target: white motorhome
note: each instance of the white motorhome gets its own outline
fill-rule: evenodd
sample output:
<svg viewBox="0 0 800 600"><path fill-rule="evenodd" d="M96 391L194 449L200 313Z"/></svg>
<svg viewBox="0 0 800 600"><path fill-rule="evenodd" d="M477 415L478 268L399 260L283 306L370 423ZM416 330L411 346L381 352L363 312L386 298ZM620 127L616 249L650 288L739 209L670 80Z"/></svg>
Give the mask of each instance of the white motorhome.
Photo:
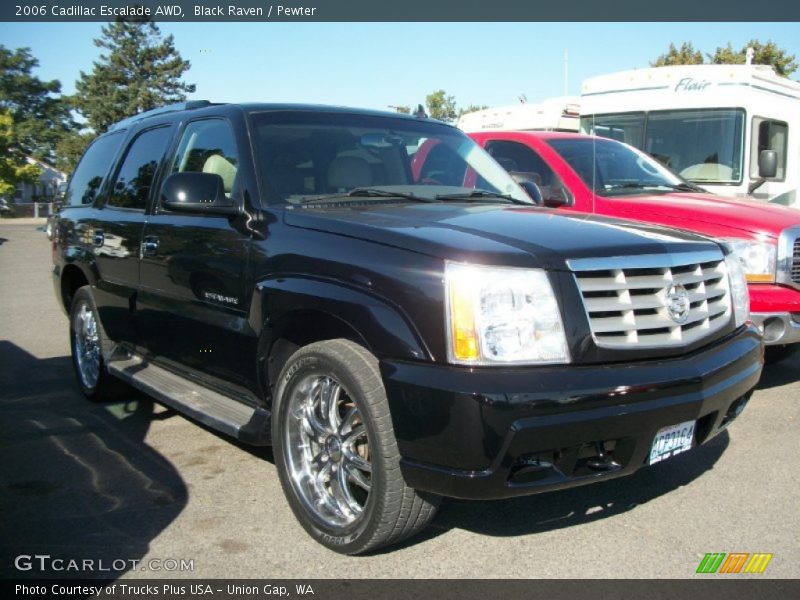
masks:
<svg viewBox="0 0 800 600"><path fill-rule="evenodd" d="M578 98L573 96L565 96L548 99L536 104L523 103L515 105L485 109L465 114L460 117L456 126L468 133L497 130L533 130L564 131L577 132L579 125L579 109Z"/></svg>
<svg viewBox="0 0 800 600"><path fill-rule="evenodd" d="M585 80L582 87L580 128L583 133L595 134L623 141L647 152L685 178L715 193L727 196L748 196L800 208L800 198L796 198L800 177L800 83L777 75L771 66L753 65L695 65L659 67L618 72ZM759 160L764 150L774 150L777 155L777 168L774 177L762 178L770 169L759 171Z"/></svg>

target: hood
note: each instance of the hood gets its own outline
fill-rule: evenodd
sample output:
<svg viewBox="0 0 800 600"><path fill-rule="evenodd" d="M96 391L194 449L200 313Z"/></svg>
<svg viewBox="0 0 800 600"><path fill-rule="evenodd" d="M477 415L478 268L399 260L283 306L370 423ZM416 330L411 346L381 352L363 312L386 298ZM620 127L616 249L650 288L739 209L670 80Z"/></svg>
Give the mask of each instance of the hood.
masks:
<svg viewBox="0 0 800 600"><path fill-rule="evenodd" d="M445 259L476 263L564 269L567 259L645 254L661 254L708 249L711 242L705 238L656 226L582 214L568 215L541 208L503 205L481 205L450 202L408 205L385 205L375 204L358 207L327 207L321 208L293 207L286 210L284 218L288 225L371 241ZM531 256L535 258L536 265L531 265Z"/></svg>
<svg viewBox="0 0 800 600"><path fill-rule="evenodd" d="M598 199L613 205L615 214L622 214L627 218L655 221L665 225L683 227L715 237L736 236L746 233L777 238L783 229L800 224L800 211L753 200L739 200L704 194L683 193L675 194L671 193L661 195L598 197Z"/></svg>

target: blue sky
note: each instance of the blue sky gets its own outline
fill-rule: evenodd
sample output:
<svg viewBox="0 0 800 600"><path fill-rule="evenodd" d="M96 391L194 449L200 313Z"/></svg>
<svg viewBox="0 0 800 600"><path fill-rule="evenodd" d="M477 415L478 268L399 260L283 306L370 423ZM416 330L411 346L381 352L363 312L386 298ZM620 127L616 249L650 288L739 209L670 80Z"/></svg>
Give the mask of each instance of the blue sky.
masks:
<svg viewBox="0 0 800 600"><path fill-rule="evenodd" d="M499 105L516 103L522 93L532 102L564 93L564 52L568 55L567 92L578 95L583 78L617 70L644 67L672 42L690 41L706 53L730 41L737 48L751 38L770 39L800 58L800 23L358 23L248 24L210 23L160 23L161 32L174 34L177 49L193 64L185 79L198 85L194 97L218 101L286 101L336 104L383 109L392 104L417 105L432 91L441 88L455 96L460 106L471 104ZM100 34L101 23L0 23L0 43L11 48L29 46L40 62L39 78L60 80L66 93L72 92L80 70L89 70L99 53L91 40Z"/></svg>

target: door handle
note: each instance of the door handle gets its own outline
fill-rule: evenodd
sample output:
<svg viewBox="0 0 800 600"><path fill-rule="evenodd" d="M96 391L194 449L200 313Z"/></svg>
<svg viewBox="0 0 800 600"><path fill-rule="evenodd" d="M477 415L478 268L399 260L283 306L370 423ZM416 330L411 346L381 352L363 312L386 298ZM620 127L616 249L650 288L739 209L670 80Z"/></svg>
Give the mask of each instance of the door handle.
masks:
<svg viewBox="0 0 800 600"><path fill-rule="evenodd" d="M102 247L104 244L104 234L103 230L95 230L93 236L93 245L96 247Z"/></svg>
<svg viewBox="0 0 800 600"><path fill-rule="evenodd" d="M159 239L154 236L147 236L142 243L142 256L154 256L157 254L159 246Z"/></svg>

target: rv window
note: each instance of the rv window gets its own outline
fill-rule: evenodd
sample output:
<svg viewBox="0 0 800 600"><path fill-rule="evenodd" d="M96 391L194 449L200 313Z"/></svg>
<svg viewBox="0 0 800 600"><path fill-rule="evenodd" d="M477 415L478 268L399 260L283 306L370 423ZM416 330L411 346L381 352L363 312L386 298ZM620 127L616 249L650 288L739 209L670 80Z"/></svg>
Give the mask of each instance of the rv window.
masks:
<svg viewBox="0 0 800 600"><path fill-rule="evenodd" d="M581 132L617 140L641 148L644 130L645 116L643 112L634 113L595 115L589 115L581 117Z"/></svg>
<svg viewBox="0 0 800 600"><path fill-rule="evenodd" d="M775 150L778 156L778 165L776 176L769 180L776 181L785 181L785 173L788 132L788 127L786 123L767 119L760 117L753 117L751 150L750 155L750 178L755 179L759 178L758 168L759 156L762 150Z"/></svg>
<svg viewBox="0 0 800 600"><path fill-rule="evenodd" d="M742 178L742 158L744 111L737 109L700 109L696 110L655 111L648 113L644 150L663 164L686 179L699 183L739 183Z"/></svg>

